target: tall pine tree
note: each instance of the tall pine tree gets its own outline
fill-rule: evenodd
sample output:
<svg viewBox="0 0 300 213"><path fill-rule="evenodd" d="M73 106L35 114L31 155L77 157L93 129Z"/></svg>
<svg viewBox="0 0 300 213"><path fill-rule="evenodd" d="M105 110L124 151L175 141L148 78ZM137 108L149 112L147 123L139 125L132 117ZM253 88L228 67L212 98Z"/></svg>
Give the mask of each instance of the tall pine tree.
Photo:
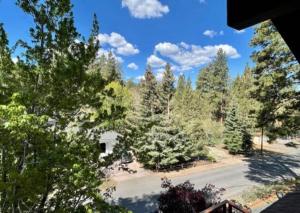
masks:
<svg viewBox="0 0 300 213"><path fill-rule="evenodd" d="M165 68L165 70L163 74L162 82L161 82L159 95L161 107L163 113L167 114L167 117L170 118L170 114L171 100L172 99L175 92L175 78L173 72L172 72L170 64L167 64Z"/></svg>
<svg viewBox="0 0 300 213"><path fill-rule="evenodd" d="M227 60L225 52L221 48L217 53L217 55L213 61L206 67L201 70L200 71L197 79L197 83L196 87L197 89L203 97L210 101L211 106L214 110L214 118L222 123L224 119L225 115L225 109L227 101L228 89L228 81L229 81Z"/></svg>
<svg viewBox="0 0 300 213"><path fill-rule="evenodd" d="M270 139L274 139L279 135L287 135L292 134L299 130L300 124L300 111L299 113L300 105L299 80L300 66L280 35L273 24L269 20L257 26L253 37L250 44L257 49L252 53L252 58L255 63L254 71L255 83L255 87L254 98L262 104L262 108L259 110L258 117L258 126L264 128L267 132Z"/></svg>

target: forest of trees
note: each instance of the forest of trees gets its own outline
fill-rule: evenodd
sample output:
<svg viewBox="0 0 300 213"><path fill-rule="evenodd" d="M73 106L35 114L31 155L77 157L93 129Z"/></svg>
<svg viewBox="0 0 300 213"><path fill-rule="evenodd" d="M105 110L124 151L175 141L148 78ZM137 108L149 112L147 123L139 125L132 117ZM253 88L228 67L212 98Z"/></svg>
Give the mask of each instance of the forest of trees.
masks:
<svg viewBox="0 0 300 213"><path fill-rule="evenodd" d="M15 45L10 44L3 24L0 24L0 135L0 212L98 212L127 212L121 208L110 206L104 202L99 189L103 179L102 168L111 164L125 153L132 152L140 163L151 169L169 168L175 165L209 157L207 147L222 144L233 154L243 154L252 150L252 136L257 132L263 130L272 140L279 136L293 135L300 131L300 93L299 89L300 77L299 65L271 22L262 23L256 27L251 43L254 48L252 56L254 67L245 65L245 70L234 79L230 78L226 54L221 48L214 59L200 70L194 87L191 80L180 74L177 81L169 63L166 65L162 80L157 80L150 65L145 71L144 78L140 83L124 80L120 65L111 53L107 56L97 56L100 45L96 38L99 33L99 25L95 15L90 35L87 39L80 35L75 26L70 0L56 1L36 1L18 0L17 5L34 20L34 26L29 29L31 41L27 42L20 39ZM121 136L113 154L103 159L99 159L100 154L99 139L102 133L109 130L117 131ZM16 49L22 50L17 62L13 62L12 57Z"/></svg>

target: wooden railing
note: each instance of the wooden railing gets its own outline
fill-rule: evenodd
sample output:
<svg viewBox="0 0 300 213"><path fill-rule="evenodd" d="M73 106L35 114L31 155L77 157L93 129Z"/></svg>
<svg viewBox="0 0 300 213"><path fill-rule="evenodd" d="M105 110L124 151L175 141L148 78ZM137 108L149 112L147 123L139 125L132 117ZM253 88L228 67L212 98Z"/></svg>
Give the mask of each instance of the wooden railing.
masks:
<svg viewBox="0 0 300 213"><path fill-rule="evenodd" d="M243 208L239 206L233 202L231 201L226 200L222 202L207 209L201 212L202 213L251 213L251 210Z"/></svg>

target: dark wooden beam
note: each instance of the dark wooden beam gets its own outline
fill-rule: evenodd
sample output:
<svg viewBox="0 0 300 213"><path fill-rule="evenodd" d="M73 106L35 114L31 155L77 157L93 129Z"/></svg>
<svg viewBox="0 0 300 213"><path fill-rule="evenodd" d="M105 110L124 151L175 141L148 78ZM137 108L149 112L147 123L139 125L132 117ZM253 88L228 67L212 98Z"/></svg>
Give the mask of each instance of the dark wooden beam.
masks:
<svg viewBox="0 0 300 213"><path fill-rule="evenodd" d="M300 9L299 11L289 14L274 18L272 21L283 38L299 62L300 62L300 29L296 26L299 26L300 18Z"/></svg>
<svg viewBox="0 0 300 213"><path fill-rule="evenodd" d="M300 9L300 0L227 0L227 5L228 25L238 30L240 30L266 20L275 18L290 13L292 13Z"/></svg>

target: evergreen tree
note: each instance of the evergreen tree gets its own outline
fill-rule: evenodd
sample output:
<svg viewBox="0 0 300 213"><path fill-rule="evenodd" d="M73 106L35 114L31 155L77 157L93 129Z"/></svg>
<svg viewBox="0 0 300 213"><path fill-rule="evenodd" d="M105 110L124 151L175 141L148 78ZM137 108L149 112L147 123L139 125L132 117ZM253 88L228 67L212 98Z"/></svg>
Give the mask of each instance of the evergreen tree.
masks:
<svg viewBox="0 0 300 213"><path fill-rule="evenodd" d="M14 91L14 81L13 76L14 64L11 58L11 51L8 46L9 43L6 33L4 29L3 24L0 23L0 103L7 103L7 102Z"/></svg>
<svg viewBox="0 0 300 213"><path fill-rule="evenodd" d="M202 147L198 147L194 145L187 135L182 132L178 127L174 127L171 120L164 116L160 116L157 123L151 127L151 129L145 134L144 139L139 141L140 145L139 152L145 165L151 168L159 169L162 168L169 168L170 166L189 161L198 157L203 156L203 151Z"/></svg>
<svg viewBox="0 0 300 213"><path fill-rule="evenodd" d="M122 80L122 76L121 69L119 63L116 59L112 52L109 52L107 56L104 54L100 55L100 57L96 59L94 63L90 66L90 71L96 72L100 72L102 76L103 80L104 80L108 83L110 83L114 81L117 82L123 83Z"/></svg>
<svg viewBox="0 0 300 213"><path fill-rule="evenodd" d="M174 87L175 79L173 72L172 72L170 64L167 64L165 68L165 70L163 74L163 78L160 87L159 95L161 107L163 113L167 114L167 117L170 118L170 103L175 91L175 85Z"/></svg>
<svg viewBox="0 0 300 213"><path fill-rule="evenodd" d="M260 105L252 96L252 93L254 85L254 77L252 71L248 65L246 65L245 69L242 75L237 77L234 81L231 90L231 102L236 104L237 108L237 113L239 117L240 120L243 120L246 125L248 129L253 131L256 126L256 111L259 109Z"/></svg>
<svg viewBox="0 0 300 213"><path fill-rule="evenodd" d="M250 151L252 147L252 143L250 134L247 131L244 125L239 121L235 106L233 106L229 111L227 117L225 121L224 140L226 147L229 151L230 152L234 154Z"/></svg>
<svg viewBox="0 0 300 213"><path fill-rule="evenodd" d="M144 78L141 83L141 99L142 113L144 117L151 117L160 112L160 106L158 92L158 87L156 79L152 71L152 70L151 66L148 66L145 73Z"/></svg>
<svg viewBox="0 0 300 213"><path fill-rule="evenodd" d="M299 130L300 124L299 112L300 106L300 94L298 89L300 68L298 63L286 44L274 26L269 20L257 26L250 45L258 49L252 53L252 58L256 65L253 70L255 79L255 87L254 98L262 104L262 108L258 111L258 126L266 129L270 139L274 139L277 135L288 135L294 133Z"/></svg>
<svg viewBox="0 0 300 213"><path fill-rule="evenodd" d="M174 96L174 97L171 102L172 108L172 116L177 126L181 127L181 129L184 125L183 110L184 112L184 92L186 85L186 80L184 75L180 75L178 79L176 90Z"/></svg>
<svg viewBox="0 0 300 213"><path fill-rule="evenodd" d="M160 100L171 101L173 96L174 84L171 71L168 65L162 83L159 87L152 72L150 67L148 67L145 73L145 80L142 81L140 109L140 114L135 116L135 119L131 119L128 132L134 133L136 138L134 142L132 141L134 145L134 151L138 158L138 160L148 167L158 169L163 168L167 168L173 165L191 160L201 156L203 156L203 147L195 145L191 139L184 133L180 127L174 127L173 113L168 115L168 102L163 102ZM163 94L165 99L158 100L158 96L162 98ZM165 110L161 110L161 106L165 106ZM137 125L133 121L133 120L137 121ZM160 88L159 93L157 93Z"/></svg>
<svg viewBox="0 0 300 213"><path fill-rule="evenodd" d="M225 115L225 109L227 100L228 90L228 80L229 82L227 60L225 52L221 48L217 53L216 57L208 66L204 68L200 71L197 79L197 83L196 87L197 89L203 97L210 101L211 105L214 110L214 118L222 123L224 119Z"/></svg>

